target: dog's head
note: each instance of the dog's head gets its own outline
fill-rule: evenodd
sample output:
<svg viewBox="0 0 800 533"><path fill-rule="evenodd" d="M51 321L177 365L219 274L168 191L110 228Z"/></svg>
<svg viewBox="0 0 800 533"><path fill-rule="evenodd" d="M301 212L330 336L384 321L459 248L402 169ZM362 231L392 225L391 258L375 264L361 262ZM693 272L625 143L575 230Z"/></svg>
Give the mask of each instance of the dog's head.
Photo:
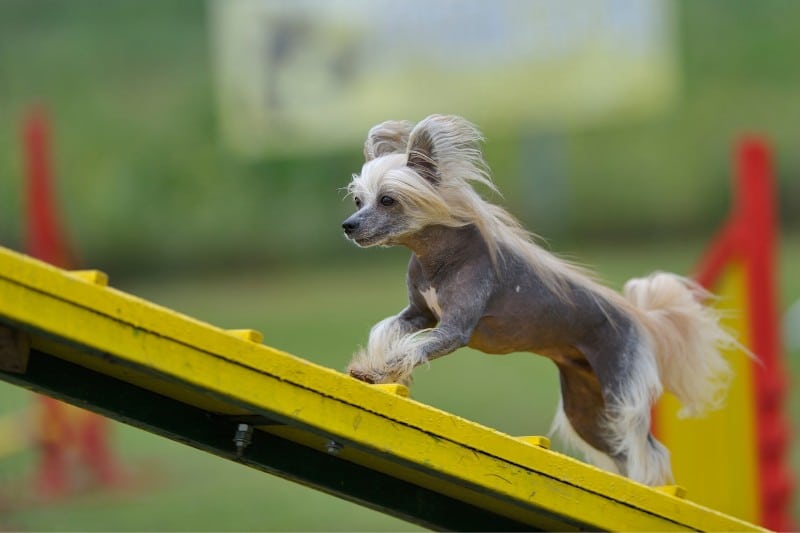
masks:
<svg viewBox="0 0 800 533"><path fill-rule="evenodd" d="M378 245L387 246L405 243L409 237L429 225L461 226L470 223L473 214L468 208L475 203L475 194L467 181L480 181L492 188L478 144L483 138L473 125L460 117L431 115L416 125L403 121L388 121L371 128L364 146L365 163L360 174L354 176L348 188L358 210L342 224L347 237L363 247Z"/></svg>

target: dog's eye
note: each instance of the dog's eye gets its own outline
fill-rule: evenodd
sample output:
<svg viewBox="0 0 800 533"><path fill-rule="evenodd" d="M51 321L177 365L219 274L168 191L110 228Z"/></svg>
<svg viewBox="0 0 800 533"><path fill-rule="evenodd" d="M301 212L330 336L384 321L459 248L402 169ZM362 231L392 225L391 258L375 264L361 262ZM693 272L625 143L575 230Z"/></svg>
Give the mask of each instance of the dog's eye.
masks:
<svg viewBox="0 0 800 533"><path fill-rule="evenodd" d="M386 206L390 206L394 204L395 200L392 198L388 196L382 196L380 200L381 205Z"/></svg>
<svg viewBox="0 0 800 533"><path fill-rule="evenodd" d="M356 197L354 199L356 207L359 209L361 208L362 204L362 202L360 198Z"/></svg>

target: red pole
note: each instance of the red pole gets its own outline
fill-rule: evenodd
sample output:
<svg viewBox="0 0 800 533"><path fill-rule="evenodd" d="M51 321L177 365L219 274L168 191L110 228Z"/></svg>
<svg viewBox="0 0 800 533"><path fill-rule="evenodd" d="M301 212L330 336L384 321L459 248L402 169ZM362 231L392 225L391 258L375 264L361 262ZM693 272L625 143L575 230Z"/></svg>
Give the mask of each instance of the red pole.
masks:
<svg viewBox="0 0 800 533"><path fill-rule="evenodd" d="M48 397L38 396L42 413L38 421L39 429L40 462L37 477L37 488L41 496L48 498L57 498L70 493L70 462L76 460L70 450L78 449L78 458L99 484L108 486L121 480L121 473L109 443L109 428L107 419L91 413L81 411L79 417L76 409ZM32 109L23 124L22 133L25 154L27 227L26 236L28 254L61 268L74 268L75 262L67 244L59 220L54 191L54 178L52 169L49 120L44 109L40 106Z"/></svg>
<svg viewBox="0 0 800 533"><path fill-rule="evenodd" d="M72 268L69 254L60 228L54 199L52 165L50 157L51 151L49 139L50 127L49 122L43 107L35 107L28 116L23 127L27 181L27 249L29 254L44 261L63 268Z"/></svg>
<svg viewBox="0 0 800 533"><path fill-rule="evenodd" d="M770 151L765 140L751 136L740 141L735 153L734 199L731 215L700 262L694 276L703 286L711 287L732 259L742 260L745 268L750 346L759 361L752 364L755 410L755 458L757 466L758 504L761 526L778 531L793 531L794 527L789 513L794 486L793 478L788 466L788 454L791 435L789 425L784 413L787 384L780 343L776 271L776 261L778 229L774 178Z"/></svg>
<svg viewBox="0 0 800 533"><path fill-rule="evenodd" d="M782 410L785 401L787 386L781 355L776 279L777 219L774 195L775 186L769 149L763 140L754 137L742 140L737 154L738 190L735 207L740 223L743 256L746 263L748 300L750 307L752 350L762 363L754 365L756 397L758 457L762 516L762 525L771 530L780 531L795 530L788 512L793 488L792 475L787 467L790 430Z"/></svg>

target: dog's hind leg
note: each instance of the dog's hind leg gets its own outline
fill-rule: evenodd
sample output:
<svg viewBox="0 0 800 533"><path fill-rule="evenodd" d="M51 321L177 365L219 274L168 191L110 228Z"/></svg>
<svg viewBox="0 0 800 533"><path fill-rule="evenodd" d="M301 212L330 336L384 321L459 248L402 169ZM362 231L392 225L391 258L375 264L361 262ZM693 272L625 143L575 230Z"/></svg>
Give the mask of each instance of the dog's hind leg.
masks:
<svg viewBox="0 0 800 533"><path fill-rule="evenodd" d="M581 361L574 360L558 363L561 384L561 396L550 433L559 437L567 447L581 453L587 462L605 470L624 475L626 471L624 458L614 458L614 451L606 435L607 431L603 423L605 413L604 402L599 382L584 359Z"/></svg>
<svg viewBox="0 0 800 533"><path fill-rule="evenodd" d="M562 392L562 398L552 426L552 432L558 434L566 444L582 452L588 462L603 469L626 476L636 481L650 485L661 485L672 481L668 451L649 433L651 401L647 395L643 400L637 396L640 392L637 387L649 388L647 381L632 383L637 380L622 379L616 382L627 391L620 393L608 390L613 387L607 384L604 390L595 374L585 359L559 363Z"/></svg>
<svg viewBox="0 0 800 533"><path fill-rule="evenodd" d="M609 381L604 391L605 409L604 422L608 438L615 456L625 460L625 475L634 480L649 485L663 485L673 482L669 451L650 433L652 405L662 392L655 358L647 345L637 343L633 349L624 353L618 360L618 367L614 373L615 379Z"/></svg>

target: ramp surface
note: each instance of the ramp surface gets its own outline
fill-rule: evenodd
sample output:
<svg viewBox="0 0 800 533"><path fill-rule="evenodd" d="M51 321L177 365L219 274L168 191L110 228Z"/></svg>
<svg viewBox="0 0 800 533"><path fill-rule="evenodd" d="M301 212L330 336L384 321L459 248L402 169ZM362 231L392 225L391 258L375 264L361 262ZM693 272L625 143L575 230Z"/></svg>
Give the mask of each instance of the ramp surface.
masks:
<svg viewBox="0 0 800 533"><path fill-rule="evenodd" d="M658 530L746 531L760 528L668 493L640 485L547 449L546 439L517 439L406 398L402 388L373 386L262 344L259 333L248 330L226 331L108 287L104 274L94 271L68 272L0 247L0 325L13 331L18 343L0 348L0 379L47 394L157 434L416 523L437 530Z"/></svg>

